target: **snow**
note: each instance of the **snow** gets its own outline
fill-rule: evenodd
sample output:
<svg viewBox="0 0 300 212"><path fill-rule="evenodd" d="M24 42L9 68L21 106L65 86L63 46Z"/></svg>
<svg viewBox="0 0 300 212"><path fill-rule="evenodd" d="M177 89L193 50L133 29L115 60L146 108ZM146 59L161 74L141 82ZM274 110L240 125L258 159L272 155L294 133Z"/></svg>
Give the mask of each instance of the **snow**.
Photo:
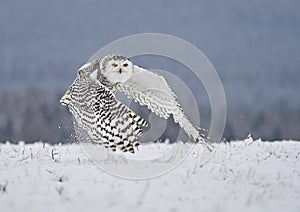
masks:
<svg viewBox="0 0 300 212"><path fill-rule="evenodd" d="M20 142L17 146L9 143L0 144L0 212L14 211L122 211L200 211L300 211L300 142L292 141L268 142L250 139L246 140L220 144L215 153L208 162L202 165L199 159L202 146L195 145L185 161L167 174L147 180L130 180L110 175L99 168L86 156L81 145L77 144L57 145L51 145L42 143L26 144ZM166 148L167 144L153 144L144 146L145 149Z"/></svg>

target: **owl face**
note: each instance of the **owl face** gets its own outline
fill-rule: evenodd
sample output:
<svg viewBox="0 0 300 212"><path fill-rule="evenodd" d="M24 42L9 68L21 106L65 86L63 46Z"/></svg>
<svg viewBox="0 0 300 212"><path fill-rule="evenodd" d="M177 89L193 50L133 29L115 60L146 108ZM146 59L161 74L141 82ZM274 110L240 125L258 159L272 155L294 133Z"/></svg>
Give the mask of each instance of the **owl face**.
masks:
<svg viewBox="0 0 300 212"><path fill-rule="evenodd" d="M109 82L113 83L124 82L128 80L131 76L133 71L133 65L131 61L127 58L123 56L117 55L108 55L110 56L105 56L102 60L100 67L101 72L103 75Z"/></svg>

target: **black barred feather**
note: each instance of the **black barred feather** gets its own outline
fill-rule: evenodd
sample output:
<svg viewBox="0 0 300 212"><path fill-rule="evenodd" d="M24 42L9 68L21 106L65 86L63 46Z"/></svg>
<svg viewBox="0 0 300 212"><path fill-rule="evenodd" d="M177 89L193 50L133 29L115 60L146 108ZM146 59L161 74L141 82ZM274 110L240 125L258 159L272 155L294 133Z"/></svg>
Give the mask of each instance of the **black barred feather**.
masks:
<svg viewBox="0 0 300 212"><path fill-rule="evenodd" d="M79 126L85 130L93 141L103 145L108 148L115 152L117 148L125 152L134 153L137 146L139 145L138 138L143 132L142 127L147 127L148 125L146 121L136 114L125 105L116 99L112 92L98 81L90 77L90 72L85 69L86 73L82 74L80 71L74 82L66 93L61 99L61 103L68 106L75 119Z"/></svg>

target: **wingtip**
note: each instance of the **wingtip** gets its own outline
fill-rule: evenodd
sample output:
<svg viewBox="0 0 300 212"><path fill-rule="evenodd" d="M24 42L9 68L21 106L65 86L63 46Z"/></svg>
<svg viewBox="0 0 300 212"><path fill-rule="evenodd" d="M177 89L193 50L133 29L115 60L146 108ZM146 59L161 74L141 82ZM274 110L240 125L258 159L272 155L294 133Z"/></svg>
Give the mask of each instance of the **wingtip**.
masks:
<svg viewBox="0 0 300 212"><path fill-rule="evenodd" d="M66 106L70 103L69 97L70 96L66 93L60 100L59 102L63 105Z"/></svg>

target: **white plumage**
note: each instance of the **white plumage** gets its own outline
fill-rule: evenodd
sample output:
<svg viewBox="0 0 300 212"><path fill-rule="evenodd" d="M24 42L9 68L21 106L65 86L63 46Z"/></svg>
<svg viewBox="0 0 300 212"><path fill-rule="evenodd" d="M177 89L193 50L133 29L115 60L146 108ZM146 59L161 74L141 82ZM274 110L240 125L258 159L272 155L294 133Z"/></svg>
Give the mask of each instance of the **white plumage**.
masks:
<svg viewBox="0 0 300 212"><path fill-rule="evenodd" d="M111 148L114 152L118 147L121 151L134 153L136 147L139 145L138 138L143 132L142 127L147 127L147 122L128 108L127 106L115 99L114 94L97 80L97 69L94 70L91 65L86 65L79 69L77 77L64 96L60 100L61 103L68 106L70 111L73 115L79 127L85 130L91 139L97 143L102 144L107 148Z"/></svg>
<svg viewBox="0 0 300 212"><path fill-rule="evenodd" d="M163 76L149 71L133 64L128 58L120 55L108 55L83 65L79 70L76 79L69 89L59 102L68 106L76 121L80 127L82 127L95 142L102 144L115 151L117 147L123 151L134 152L134 147L138 145L138 138L143 132L142 128L147 126L148 123L115 98L113 93L117 91L122 92L142 105L147 106L149 110L161 117L166 119L171 115L184 131L196 141L198 141L210 150L214 147L206 143L198 129L192 124L184 113L176 95L169 86Z"/></svg>

